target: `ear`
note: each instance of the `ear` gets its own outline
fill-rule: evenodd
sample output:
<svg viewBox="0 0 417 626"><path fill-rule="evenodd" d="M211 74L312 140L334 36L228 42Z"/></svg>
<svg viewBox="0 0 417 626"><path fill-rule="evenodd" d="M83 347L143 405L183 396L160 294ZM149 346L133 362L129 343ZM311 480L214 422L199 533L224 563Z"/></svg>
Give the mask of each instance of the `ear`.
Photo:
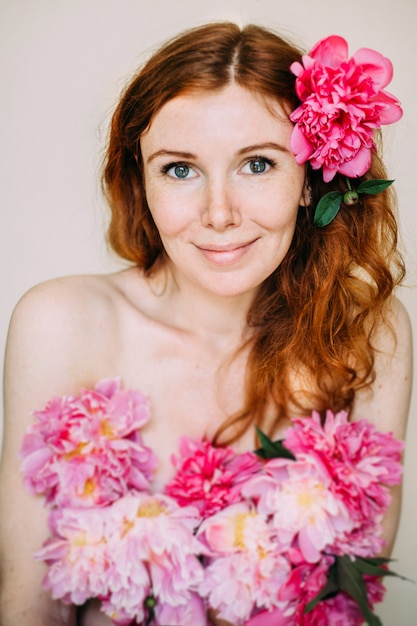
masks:
<svg viewBox="0 0 417 626"><path fill-rule="evenodd" d="M306 207L310 206L311 202L311 188L308 182L306 181L305 181L302 192L300 198L299 205L305 207Z"/></svg>

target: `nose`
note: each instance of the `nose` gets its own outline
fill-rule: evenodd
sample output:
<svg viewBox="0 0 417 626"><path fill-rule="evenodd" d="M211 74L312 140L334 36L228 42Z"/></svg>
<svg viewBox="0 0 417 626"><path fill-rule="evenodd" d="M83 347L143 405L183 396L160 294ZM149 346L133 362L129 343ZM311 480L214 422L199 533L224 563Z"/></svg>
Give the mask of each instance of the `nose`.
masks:
<svg viewBox="0 0 417 626"><path fill-rule="evenodd" d="M240 211L236 203L236 198L233 192L232 185L228 181L222 180L212 181L207 184L206 194L202 217L203 224L208 227L221 231L225 230L231 227L238 226L241 221L241 216Z"/></svg>

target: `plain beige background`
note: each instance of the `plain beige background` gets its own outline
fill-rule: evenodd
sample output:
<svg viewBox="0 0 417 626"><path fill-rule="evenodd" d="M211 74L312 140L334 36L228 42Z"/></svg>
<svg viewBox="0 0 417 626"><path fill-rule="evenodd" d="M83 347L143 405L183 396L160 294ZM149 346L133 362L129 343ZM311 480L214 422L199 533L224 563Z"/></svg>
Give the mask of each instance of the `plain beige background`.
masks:
<svg viewBox="0 0 417 626"><path fill-rule="evenodd" d="M409 269L408 286L399 294L407 306L416 330L417 292L417 227L416 112L417 2L413 0L203 0L0 0L0 196L1 218L0 265L1 271L0 348L3 352L10 315L18 298L32 285L54 276L78 273L102 273L121 266L108 252L104 240L107 212L101 197L99 182L100 163L110 114L121 88L141 62L167 38L188 27L215 20L231 20L241 24L251 21L271 27L309 48L319 39L330 34L340 34L348 39L351 53L361 46L375 48L392 59L395 69L394 79L389 89L402 101L405 113L403 119L385 132L385 154L391 177L395 178L400 208L402 237ZM397 560L393 568L410 578L417 579L417 491L417 454L416 397L414 393L408 437L403 515L394 555ZM378 611L385 626L415 626L417 622L417 587L409 582L389 580L387 598Z"/></svg>

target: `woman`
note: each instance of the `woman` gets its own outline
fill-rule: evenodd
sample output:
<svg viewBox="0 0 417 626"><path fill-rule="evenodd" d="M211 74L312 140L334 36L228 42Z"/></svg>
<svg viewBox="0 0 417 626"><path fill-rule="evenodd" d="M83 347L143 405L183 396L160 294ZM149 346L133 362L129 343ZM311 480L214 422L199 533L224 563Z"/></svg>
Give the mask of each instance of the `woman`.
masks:
<svg viewBox="0 0 417 626"><path fill-rule="evenodd" d="M30 290L16 307L10 329L6 359L5 441L1 473L2 526L1 531L2 626L75 625L75 609L52 600L49 592L41 590L46 567L31 556L48 537L47 509L23 488L19 468L19 450L33 411L55 395L77 393L80 387L93 387L99 379L119 376L125 386L148 394L152 417L143 430L144 441L157 452L158 461L153 488L159 492L172 476L171 456L183 434L231 444L240 452L254 449L254 423L275 438L282 437L292 416L328 410L348 410L351 421L365 416L380 429L404 438L410 391L410 331L407 313L392 293L403 277L403 265L396 247L396 225L390 193L365 194L350 208L346 197L337 215L323 228L312 220L319 200L330 190L344 196L349 168L332 169L294 155L293 122L288 117L301 103L294 84L301 52L274 34L253 25L241 29L231 24L212 24L181 35L156 53L126 89L113 117L103 183L113 213L108 238L115 251L133 264L128 270L105 276L78 276L54 280ZM399 520L400 494L397 488L384 522L387 555L391 551ZM378 152L367 143L365 151L373 160L362 168L361 181L385 178ZM85 626L111 623L92 602L78 619ZM226 623L212 614L211 624Z"/></svg>

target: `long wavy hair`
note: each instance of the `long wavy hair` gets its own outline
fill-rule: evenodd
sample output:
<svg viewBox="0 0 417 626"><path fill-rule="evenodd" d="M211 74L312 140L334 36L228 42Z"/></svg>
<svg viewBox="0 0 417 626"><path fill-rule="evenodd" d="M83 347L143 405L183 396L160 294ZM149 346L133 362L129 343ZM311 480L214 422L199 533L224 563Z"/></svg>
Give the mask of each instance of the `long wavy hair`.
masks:
<svg viewBox="0 0 417 626"><path fill-rule="evenodd" d="M375 196L363 195L357 206L341 209L332 223L325 228L317 228L313 223L314 209L320 197L330 190L344 190L344 179L337 175L330 184L323 183L321 172L307 167L307 179L311 194L311 205L299 211L293 241L283 262L263 284L248 314L247 322L252 331L246 375L245 396L243 408L223 423L217 434L225 443L235 440L255 421L261 428L265 426L267 407L274 406L275 418L267 430L271 432L295 404L300 411L351 410L357 390L371 385L374 379L375 350L372 344L375 329L383 316L386 303L395 287L404 278L404 266L397 248L397 225L394 211L395 199L390 189ZM301 60L302 50L272 32L254 24L242 29L231 23L214 23L187 31L169 42L153 55L126 88L113 115L103 175L103 185L111 210L111 221L108 234L110 244L121 257L135 263L149 275L166 262L163 246L147 205L144 189L140 137L148 128L153 118L166 102L185 92L220 90L233 81L248 90L277 100L289 113L299 105L295 90L295 78L289 69L292 62ZM375 150L370 170L358 181L386 177L384 166ZM307 390L294 388L294 375L309 381Z"/></svg>

